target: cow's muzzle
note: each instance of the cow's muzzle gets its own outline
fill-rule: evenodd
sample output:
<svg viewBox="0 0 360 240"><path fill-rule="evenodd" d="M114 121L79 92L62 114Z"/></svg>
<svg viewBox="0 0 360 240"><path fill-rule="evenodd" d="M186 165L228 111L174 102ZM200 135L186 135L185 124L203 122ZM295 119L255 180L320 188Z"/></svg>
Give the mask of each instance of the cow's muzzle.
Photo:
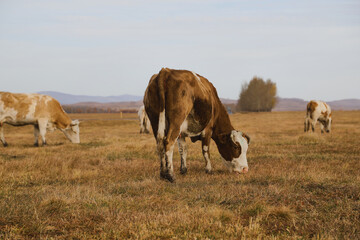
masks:
<svg viewBox="0 0 360 240"><path fill-rule="evenodd" d="M235 173L240 174L246 174L248 171L248 167L244 167L241 171L234 171Z"/></svg>

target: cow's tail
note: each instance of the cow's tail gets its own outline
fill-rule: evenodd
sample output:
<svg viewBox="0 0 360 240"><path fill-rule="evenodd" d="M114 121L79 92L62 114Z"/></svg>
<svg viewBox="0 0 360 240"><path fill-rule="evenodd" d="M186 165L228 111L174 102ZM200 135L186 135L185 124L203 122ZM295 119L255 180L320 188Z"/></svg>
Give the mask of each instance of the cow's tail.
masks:
<svg viewBox="0 0 360 240"><path fill-rule="evenodd" d="M313 115L312 117L313 113L315 110L314 102L310 101L307 105L307 117L311 118L312 119L313 117Z"/></svg>
<svg viewBox="0 0 360 240"><path fill-rule="evenodd" d="M166 68L162 68L159 73L157 77L158 79L158 88L160 112L159 117L159 121L157 135L157 140L160 141L164 140L164 139L166 132L166 126L165 107L165 98L166 84L169 73L170 70Z"/></svg>

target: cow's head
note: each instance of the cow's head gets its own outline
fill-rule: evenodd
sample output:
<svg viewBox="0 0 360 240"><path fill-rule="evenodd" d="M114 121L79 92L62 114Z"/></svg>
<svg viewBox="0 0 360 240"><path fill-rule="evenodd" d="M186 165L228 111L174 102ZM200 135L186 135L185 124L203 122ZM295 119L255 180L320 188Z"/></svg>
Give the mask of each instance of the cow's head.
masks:
<svg viewBox="0 0 360 240"><path fill-rule="evenodd" d="M248 169L248 164L246 156L247 151L250 140L249 136L239 131L233 130L230 134L222 135L220 141L228 146L223 148L220 152L223 158L224 163L230 172L243 173L247 173L249 168Z"/></svg>
<svg viewBox="0 0 360 240"><path fill-rule="evenodd" d="M73 120L69 126L68 128L62 130L67 138L73 143L80 143L80 132L79 123L81 123L77 120Z"/></svg>
<svg viewBox="0 0 360 240"><path fill-rule="evenodd" d="M326 120L324 124L324 128L327 133L331 132L331 126L332 122L331 113L328 118Z"/></svg>

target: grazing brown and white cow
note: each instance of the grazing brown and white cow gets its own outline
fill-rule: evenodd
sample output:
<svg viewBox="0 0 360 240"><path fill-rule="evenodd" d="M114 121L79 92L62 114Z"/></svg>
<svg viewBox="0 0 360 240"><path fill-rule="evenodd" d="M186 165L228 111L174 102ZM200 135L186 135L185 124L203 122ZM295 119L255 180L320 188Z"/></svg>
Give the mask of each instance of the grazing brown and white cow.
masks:
<svg viewBox="0 0 360 240"><path fill-rule="evenodd" d="M325 128L325 131L329 133L331 130L332 116L331 109L329 105L322 101L317 101L311 100L307 105L307 111L304 124L304 130L305 132L309 131L310 125L311 124L312 129L313 133L315 130L315 126L317 121L319 121L321 129L321 133L323 133Z"/></svg>
<svg viewBox="0 0 360 240"><path fill-rule="evenodd" d="M211 170L209 147L211 138L214 140L223 159L230 171L241 173L245 173L249 170L246 155L250 140L249 136L233 129L227 111L221 102L213 85L205 78L193 72L185 70L175 70L164 68L158 73L152 76L147 87L144 98L144 105L152 126L153 132L157 142L157 148L161 164L160 173L161 177L172 182L175 180L173 170L173 150L176 139L178 141L179 151L181 158L181 164L180 173L184 175L187 171L186 162L187 151L185 137L190 137L193 142L200 140L202 141L202 151L205 161L205 169L208 174Z"/></svg>
<svg viewBox="0 0 360 240"><path fill-rule="evenodd" d="M71 142L76 143L80 143L79 131L79 120L72 120L64 111L59 102L53 98L49 96L38 94L20 94L5 92L0 92L0 138L4 146L8 146L3 134L3 127L4 123L15 126L34 125L35 146L39 146L38 139L39 135L41 136L43 145L45 145L46 141L45 137L47 128L48 130L60 129Z"/></svg>
<svg viewBox="0 0 360 240"><path fill-rule="evenodd" d="M139 108L138 115L140 123L140 134L143 133L150 133L150 127L151 129L150 122L150 121L145 111L144 105Z"/></svg>

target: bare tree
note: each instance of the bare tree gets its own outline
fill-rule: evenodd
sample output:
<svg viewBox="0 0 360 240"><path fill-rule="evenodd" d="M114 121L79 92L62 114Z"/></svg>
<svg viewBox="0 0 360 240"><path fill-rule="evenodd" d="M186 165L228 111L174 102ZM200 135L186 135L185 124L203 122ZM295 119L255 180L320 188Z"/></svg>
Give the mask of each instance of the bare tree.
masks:
<svg viewBox="0 0 360 240"><path fill-rule="evenodd" d="M270 112L275 105L277 98L276 93L277 95L277 89L276 84L269 79L265 82L264 80L256 76L248 83L243 84L239 98L236 108L237 111L245 111L260 112L265 111Z"/></svg>

